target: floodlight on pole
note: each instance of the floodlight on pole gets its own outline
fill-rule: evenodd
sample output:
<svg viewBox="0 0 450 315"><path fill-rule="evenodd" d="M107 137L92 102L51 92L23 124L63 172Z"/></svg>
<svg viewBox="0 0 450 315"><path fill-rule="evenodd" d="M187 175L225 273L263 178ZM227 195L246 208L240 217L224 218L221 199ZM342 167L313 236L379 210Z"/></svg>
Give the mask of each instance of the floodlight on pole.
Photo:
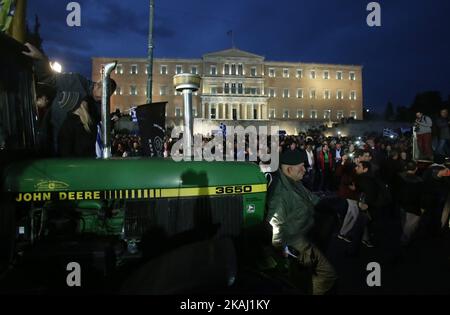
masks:
<svg viewBox="0 0 450 315"><path fill-rule="evenodd" d="M60 73L62 72L62 66L61 64L57 62L52 62L54 63L50 63L50 65L51 69L55 72Z"/></svg>

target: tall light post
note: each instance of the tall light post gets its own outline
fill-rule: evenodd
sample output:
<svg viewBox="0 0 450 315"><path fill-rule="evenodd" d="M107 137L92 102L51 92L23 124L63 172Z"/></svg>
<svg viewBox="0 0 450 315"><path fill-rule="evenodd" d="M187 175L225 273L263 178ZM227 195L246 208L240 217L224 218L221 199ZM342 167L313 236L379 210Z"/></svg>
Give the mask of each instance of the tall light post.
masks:
<svg viewBox="0 0 450 315"><path fill-rule="evenodd" d="M154 0L150 0L149 26L148 45L148 58L147 81L147 102L148 104L152 103L152 91L153 69L153 51L154 47L153 42L154 17Z"/></svg>

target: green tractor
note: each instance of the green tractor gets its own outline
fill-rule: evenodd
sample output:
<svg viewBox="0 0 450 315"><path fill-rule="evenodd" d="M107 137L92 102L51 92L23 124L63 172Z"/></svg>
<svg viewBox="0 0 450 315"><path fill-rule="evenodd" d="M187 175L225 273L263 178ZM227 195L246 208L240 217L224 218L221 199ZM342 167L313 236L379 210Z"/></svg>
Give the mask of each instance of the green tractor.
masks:
<svg viewBox="0 0 450 315"><path fill-rule="evenodd" d="M249 163L227 162L175 162L169 159L131 158L110 158L110 147L106 146L103 159L55 159L41 158L36 153L36 113L32 64L21 52L24 46L5 35L0 34L2 56L0 84L1 182L0 227L0 290L34 290L27 287L29 282L38 283L40 288L72 290L67 284L68 264L75 262L81 267L82 289L111 290L115 292L161 294L199 291L210 292L241 288L260 287L259 283L273 283L259 271L272 269L274 264L266 250L270 248L270 236L264 221L266 203L267 181L257 165ZM103 117L109 115L109 98L103 97ZM105 66L104 87L115 64ZM19 281L13 276L15 272L28 280ZM104 137L108 137L108 119L106 119Z"/></svg>

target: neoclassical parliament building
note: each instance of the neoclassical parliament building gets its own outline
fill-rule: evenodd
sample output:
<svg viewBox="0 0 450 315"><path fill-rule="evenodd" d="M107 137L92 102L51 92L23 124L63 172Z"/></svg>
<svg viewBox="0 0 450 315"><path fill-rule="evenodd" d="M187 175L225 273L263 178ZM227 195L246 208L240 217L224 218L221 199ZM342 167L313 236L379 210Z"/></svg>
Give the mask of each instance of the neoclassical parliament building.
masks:
<svg viewBox="0 0 450 315"><path fill-rule="evenodd" d="M234 48L206 54L200 59L175 59L155 58L153 66L153 102L167 101L166 114L166 126L182 125L183 117L183 99L180 93L176 92L173 85L173 76L180 73L192 73L202 76L202 85L199 91L194 94L193 105L194 129L198 132L207 134L211 127L221 123L237 125L276 125L292 133L301 130L303 125L315 125L339 121L345 117L352 117L358 120L362 119L363 103L362 74L362 66L354 65L343 65L291 62L268 61L262 56ZM131 108L146 103L147 59L105 58L93 58L92 80L100 80L102 65L113 60L118 60L118 66L111 76L117 83L118 87L111 100L111 110L119 109L125 113Z"/></svg>

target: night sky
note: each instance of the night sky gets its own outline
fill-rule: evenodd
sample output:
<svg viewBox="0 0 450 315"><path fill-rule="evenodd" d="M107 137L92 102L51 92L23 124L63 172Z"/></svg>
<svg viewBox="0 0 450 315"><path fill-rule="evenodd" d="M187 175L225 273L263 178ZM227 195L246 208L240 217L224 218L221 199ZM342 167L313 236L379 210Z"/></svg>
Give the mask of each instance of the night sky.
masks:
<svg viewBox="0 0 450 315"><path fill-rule="evenodd" d="M338 64L356 64L363 65L364 106L382 112L390 99L396 105L411 105L417 92L439 90L446 101L450 93L450 0L393 0L377 1L381 6L381 27L369 27L366 23L368 12L366 7L370 0L251 0L155 0L155 57L200 58L203 54L232 47L227 31L233 30L236 47L263 56L272 61L314 62ZM51 59L62 63L65 71L79 72L87 76L91 75L91 57L146 57L147 49L149 0L80 0L81 10L81 27L68 27L66 23L68 0L28 0L28 21L32 28L36 13L40 18L44 49Z"/></svg>

